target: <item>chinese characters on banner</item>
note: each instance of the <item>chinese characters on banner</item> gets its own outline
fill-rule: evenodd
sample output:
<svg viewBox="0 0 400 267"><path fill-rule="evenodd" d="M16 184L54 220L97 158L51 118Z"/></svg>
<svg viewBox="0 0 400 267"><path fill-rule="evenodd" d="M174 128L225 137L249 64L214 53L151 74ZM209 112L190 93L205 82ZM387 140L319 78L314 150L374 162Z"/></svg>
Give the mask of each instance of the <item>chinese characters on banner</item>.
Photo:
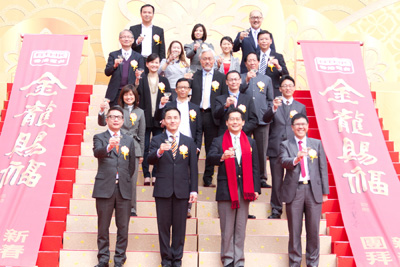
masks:
<svg viewBox="0 0 400 267"><path fill-rule="evenodd" d="M312 98L322 141L334 175L343 220L357 266L400 266L400 214L395 207L400 201L400 185L388 151L375 109L363 63L359 42L342 42L300 41Z"/></svg>
<svg viewBox="0 0 400 267"><path fill-rule="evenodd" d="M85 36L53 35L25 35L19 59L11 96L0 140L0 266L35 266L39 248L51 199L68 125Z"/></svg>

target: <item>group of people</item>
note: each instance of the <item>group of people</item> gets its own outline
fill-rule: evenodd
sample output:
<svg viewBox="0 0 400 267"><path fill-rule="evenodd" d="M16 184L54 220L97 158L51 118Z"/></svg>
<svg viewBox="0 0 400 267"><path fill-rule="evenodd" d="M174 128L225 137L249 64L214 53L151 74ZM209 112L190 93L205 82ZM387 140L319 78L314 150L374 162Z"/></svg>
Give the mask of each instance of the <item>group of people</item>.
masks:
<svg viewBox="0 0 400 267"><path fill-rule="evenodd" d="M197 200L198 184L198 161L203 139L206 153L206 161L202 186L216 188L221 231L221 260L224 266L244 266L244 244L247 219L256 217L249 214L249 203L257 199L262 189L271 187L267 182L266 162L269 157L272 179L271 214L269 219L280 219L282 212L282 202L286 203L289 233L289 266L301 266L301 238L303 214L306 213L307 245L306 254L307 266L318 266L319 256L319 224L322 204L329 192L326 158L320 141L307 137L308 123L305 106L294 99L295 80L289 76L283 56L275 51L272 33L260 29L263 19L262 13L257 10L251 12L249 18L251 27L247 30L239 32L234 41L228 36L222 37L220 44L223 53L217 57L212 44L206 43L207 33L203 24L195 24L191 35L194 42L183 45L177 40L171 42L165 56L164 30L152 24L155 8L147 3L140 8L142 23L120 32L119 37L121 49L110 53L104 74L111 77L98 117L98 125L107 126L109 130L94 136L94 155L98 160L98 170L93 191L98 215L98 267L107 267L110 258L108 230L114 209L118 231L114 260L116 266L122 266L126 260L129 220L130 216L137 216L136 201L136 187L138 172L138 164L142 165L145 186L153 184L157 215L161 261L162 267L177 267L182 265L182 260L187 217L191 217L190 207ZM213 183L214 166L218 166L217 183ZM242 50L242 62L231 54ZM151 175L148 164L153 165Z"/></svg>

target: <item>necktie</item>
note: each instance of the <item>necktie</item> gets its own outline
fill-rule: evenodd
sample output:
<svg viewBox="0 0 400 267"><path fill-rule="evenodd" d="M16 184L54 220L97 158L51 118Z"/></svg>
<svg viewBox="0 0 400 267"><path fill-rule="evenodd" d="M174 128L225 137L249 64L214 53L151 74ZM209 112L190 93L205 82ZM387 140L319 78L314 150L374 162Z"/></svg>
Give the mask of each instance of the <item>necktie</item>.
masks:
<svg viewBox="0 0 400 267"><path fill-rule="evenodd" d="M128 52L124 52L125 54L124 59L125 57L126 62L127 60L128 62L129 56Z"/></svg>
<svg viewBox="0 0 400 267"><path fill-rule="evenodd" d="M171 150L172 150L173 159L175 159L177 151L177 144L176 139L174 135L169 136L172 138Z"/></svg>
<svg viewBox="0 0 400 267"><path fill-rule="evenodd" d="M236 158L239 164L240 164L241 160L241 152L240 141L239 136L235 136L234 139L234 145Z"/></svg>
<svg viewBox="0 0 400 267"><path fill-rule="evenodd" d="M265 74L266 73L267 63L266 59L266 55L267 54L263 53L260 65L259 70L261 74Z"/></svg>
<svg viewBox="0 0 400 267"><path fill-rule="evenodd" d="M291 103L287 100L286 103L287 106Z"/></svg>
<svg viewBox="0 0 400 267"><path fill-rule="evenodd" d="M119 145L116 145L115 148L116 148L116 152L119 153ZM118 134L116 133L115 132L113 136L116 138L118 138Z"/></svg>
<svg viewBox="0 0 400 267"><path fill-rule="evenodd" d="M303 178L307 175L306 174L304 163L304 157L303 157L300 162L301 170L301 174ZM302 149L302 145L300 145L304 142L300 141L298 143L299 147L299 151L303 150Z"/></svg>
<svg viewBox="0 0 400 267"><path fill-rule="evenodd" d="M212 79L211 74L211 72L207 72L206 75L203 87L203 100L202 107L204 110L209 108L210 104L208 103L210 103L211 87L211 82L210 80Z"/></svg>

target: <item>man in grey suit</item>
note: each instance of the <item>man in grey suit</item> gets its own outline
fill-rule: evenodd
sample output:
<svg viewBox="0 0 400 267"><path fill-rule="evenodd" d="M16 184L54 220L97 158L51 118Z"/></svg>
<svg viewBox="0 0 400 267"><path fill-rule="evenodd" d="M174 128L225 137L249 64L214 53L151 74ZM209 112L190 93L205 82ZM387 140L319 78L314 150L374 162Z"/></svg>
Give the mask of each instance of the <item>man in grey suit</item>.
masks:
<svg viewBox="0 0 400 267"><path fill-rule="evenodd" d="M192 138L185 136L178 131L181 119L179 110L173 107L169 107L165 109L164 121L166 128L165 132L154 137L151 142L148 163L157 166L157 181L154 188L153 196L155 197L160 248L161 260L162 267L181 267L185 240L186 226L186 218L189 203L193 203L197 200L198 182L197 147ZM171 236L171 227L172 229L172 239Z"/></svg>
<svg viewBox="0 0 400 267"><path fill-rule="evenodd" d="M273 87L271 78L264 74L258 73L259 65L259 58L257 54L253 52L250 52L245 59L248 72L244 74L241 74L242 84L240 91L253 99L257 116L257 126L253 131L253 135L258 147L259 173L260 173L261 187L266 188L270 188L271 186L267 184L267 177L266 166L269 129L269 124L263 121L263 116L266 111L272 107L273 95Z"/></svg>
<svg viewBox="0 0 400 267"><path fill-rule="evenodd" d="M286 170L285 178L281 188L281 200L286 203L286 208L289 232L289 243L288 247L289 255L289 267L300 267L302 258L301 237L303 217L303 213L305 214L306 234L306 263L308 267L318 266L319 262L319 230L322 206L322 203L328 199L329 189L327 167L327 162L324 150L320 140L307 137L308 125L308 118L304 114L298 113L291 120L294 137L281 143L280 150L279 159L282 165Z"/></svg>
<svg viewBox="0 0 400 267"><path fill-rule="evenodd" d="M220 218L221 238L221 260L224 267L237 267L244 266L244 247L246 228L249 210L249 202L256 200L261 192L258 170L257 147L255 141L249 137L242 131L244 123L244 113L238 108L232 108L228 110L226 117L226 123L228 130L222 135L214 139L207 157L208 164L219 166L218 171L216 199L218 203L218 210Z"/></svg>
<svg viewBox="0 0 400 267"><path fill-rule="evenodd" d="M282 212L282 202L279 194L281 185L283 180L284 170L279 161L278 162L279 149L281 142L294 137L294 133L291 128L291 119L295 114L300 113L306 115L306 109L304 105L294 99L293 95L295 91L295 80L287 75L281 78L279 89L282 94L282 98L275 98L273 102L273 107L266 112L263 117L264 122L270 123L270 130L267 154L269 158L272 181L272 191L271 198L272 214L267 218L272 219L280 219Z"/></svg>
<svg viewBox="0 0 400 267"><path fill-rule="evenodd" d="M109 109L106 119L108 130L93 137L94 145L93 149L94 155L98 160L98 171L96 175L92 197L96 199L96 207L98 218L98 236L97 240L98 248L98 265L95 267L108 267L110 255L109 246L109 228L114 209L117 229L117 239L114 258L115 266L118 267L123 266L126 260L126 251L128 239L128 232L131 204L132 193L131 178L135 170L135 151L134 140L126 134L122 135L120 131L124 120L123 111L120 106L114 106Z"/></svg>

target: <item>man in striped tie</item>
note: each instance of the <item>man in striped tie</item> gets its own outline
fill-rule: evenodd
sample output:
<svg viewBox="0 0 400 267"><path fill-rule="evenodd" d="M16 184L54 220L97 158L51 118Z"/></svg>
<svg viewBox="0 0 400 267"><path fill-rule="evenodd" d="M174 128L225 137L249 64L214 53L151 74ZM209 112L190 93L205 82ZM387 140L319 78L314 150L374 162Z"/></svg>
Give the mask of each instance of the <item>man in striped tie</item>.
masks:
<svg viewBox="0 0 400 267"><path fill-rule="evenodd" d="M164 121L166 128L165 132L153 138L150 145L150 152L148 158L148 163L157 166L157 182L154 188L153 197L155 197L161 259L161 266L166 267L180 267L182 263L183 249L185 240L186 224L186 218L189 203L193 203L197 200L198 180L197 151L197 147L192 138L183 135L178 130L181 119L179 110L174 107L167 107L164 114ZM172 228L172 244L171 241L171 226Z"/></svg>

